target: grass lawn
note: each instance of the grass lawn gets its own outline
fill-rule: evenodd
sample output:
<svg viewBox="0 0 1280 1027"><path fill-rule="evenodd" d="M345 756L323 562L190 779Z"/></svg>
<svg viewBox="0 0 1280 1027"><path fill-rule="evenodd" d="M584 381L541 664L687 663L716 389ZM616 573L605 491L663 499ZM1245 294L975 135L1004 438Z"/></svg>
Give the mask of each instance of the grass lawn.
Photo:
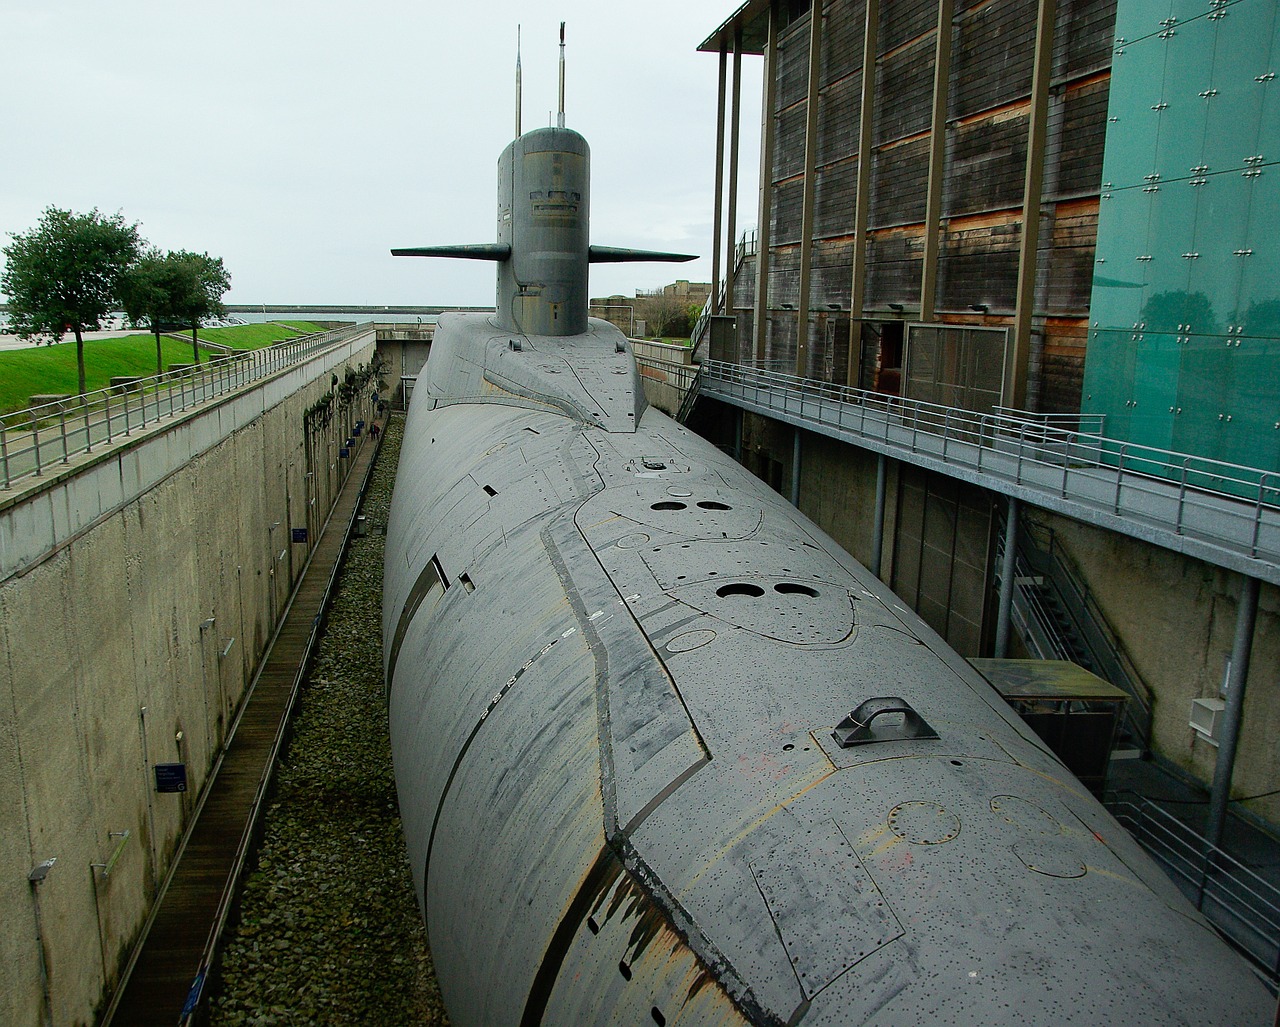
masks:
<svg viewBox="0 0 1280 1027"><path fill-rule="evenodd" d="M201 340L242 350L252 350L294 337L325 330L319 326L306 321L282 321L259 324L248 324L221 328L201 329L198 336ZM185 334L190 337L189 331Z"/></svg>
<svg viewBox="0 0 1280 1027"><path fill-rule="evenodd" d="M78 381L75 343L73 339L52 345L31 345L26 349L0 351L0 413L27 409L30 395L56 393L76 394ZM117 338L85 340L86 387L90 392L107 387L113 376L149 377L156 374L155 338L148 333ZM277 324L249 325L200 331L201 338L242 349L255 349L320 328L305 322L288 322L286 327ZM169 336L161 336L163 364L192 362L192 351L189 339L185 343ZM240 333L225 336L220 333Z"/></svg>

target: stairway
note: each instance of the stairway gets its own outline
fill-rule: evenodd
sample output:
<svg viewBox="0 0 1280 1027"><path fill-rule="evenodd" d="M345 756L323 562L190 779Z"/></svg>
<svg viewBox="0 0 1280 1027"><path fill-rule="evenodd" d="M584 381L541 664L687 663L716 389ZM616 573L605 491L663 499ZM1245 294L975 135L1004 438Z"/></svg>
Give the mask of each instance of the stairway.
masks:
<svg viewBox="0 0 1280 1027"><path fill-rule="evenodd" d="M1058 544L1051 530L1023 521L1018 530L1012 621L1028 651L1034 658L1068 660L1119 687L1130 696L1116 747L1127 755L1140 755L1149 749L1151 715L1150 692L1125 653L1123 647L1079 573ZM1004 532L1001 525L996 563L998 580L1002 559Z"/></svg>

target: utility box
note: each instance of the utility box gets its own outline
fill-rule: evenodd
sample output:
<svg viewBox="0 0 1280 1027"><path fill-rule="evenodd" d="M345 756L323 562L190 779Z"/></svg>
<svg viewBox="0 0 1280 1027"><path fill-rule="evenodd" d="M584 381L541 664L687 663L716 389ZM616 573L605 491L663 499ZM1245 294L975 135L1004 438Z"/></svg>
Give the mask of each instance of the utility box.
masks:
<svg viewBox="0 0 1280 1027"><path fill-rule="evenodd" d="M993 685L1024 721L1095 795L1101 797L1104 792L1111 754L1128 698L1128 693L1070 661L1031 660L971 659L970 663Z"/></svg>

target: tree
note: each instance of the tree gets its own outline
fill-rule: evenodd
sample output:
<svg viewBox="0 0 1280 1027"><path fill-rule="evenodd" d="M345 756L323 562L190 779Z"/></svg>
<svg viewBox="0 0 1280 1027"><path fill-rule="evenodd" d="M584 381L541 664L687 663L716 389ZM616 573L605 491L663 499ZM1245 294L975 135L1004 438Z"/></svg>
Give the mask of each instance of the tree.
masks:
<svg viewBox="0 0 1280 1027"><path fill-rule="evenodd" d="M691 328L688 299L674 293L668 293L664 291L643 298L640 305L647 324L649 333L655 336L688 335Z"/></svg>
<svg viewBox="0 0 1280 1027"><path fill-rule="evenodd" d="M179 320L191 327L194 359L197 365L200 361L198 345L198 328L201 321L210 317L221 317L226 313L221 298L230 287L230 275L220 258L211 257L206 253L176 251L168 255L182 271L182 290L175 304Z"/></svg>
<svg viewBox="0 0 1280 1027"><path fill-rule="evenodd" d="M120 279L139 256L138 224L126 224L121 214L103 215L96 208L87 214L77 214L51 206L45 209L38 227L24 234L12 234L12 242L3 249L7 264L0 278L0 288L9 298L9 319L15 333L28 340L50 335L49 342L59 342L67 331L75 333L80 395L86 393L83 330L94 329L117 302Z"/></svg>
<svg viewBox="0 0 1280 1027"><path fill-rule="evenodd" d="M158 249L150 247L123 277L120 286L120 298L125 312L132 323L146 325L154 333L156 344L157 374L164 373L161 337L162 325L178 323L181 315L177 304L191 288L191 276L189 268L171 254L164 254Z"/></svg>

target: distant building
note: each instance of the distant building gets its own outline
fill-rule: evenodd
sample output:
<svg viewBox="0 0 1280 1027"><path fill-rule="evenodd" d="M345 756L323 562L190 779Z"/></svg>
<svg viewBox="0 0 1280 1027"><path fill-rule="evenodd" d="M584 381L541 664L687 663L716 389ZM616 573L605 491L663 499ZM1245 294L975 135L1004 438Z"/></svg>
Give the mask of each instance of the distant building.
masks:
<svg viewBox="0 0 1280 1027"><path fill-rule="evenodd" d="M673 283L651 290L637 290L633 297L618 294L590 299L589 315L610 321L630 336L653 333L665 335L688 335L694 320L687 315L692 308L701 311L711 293L711 283L678 280Z"/></svg>

